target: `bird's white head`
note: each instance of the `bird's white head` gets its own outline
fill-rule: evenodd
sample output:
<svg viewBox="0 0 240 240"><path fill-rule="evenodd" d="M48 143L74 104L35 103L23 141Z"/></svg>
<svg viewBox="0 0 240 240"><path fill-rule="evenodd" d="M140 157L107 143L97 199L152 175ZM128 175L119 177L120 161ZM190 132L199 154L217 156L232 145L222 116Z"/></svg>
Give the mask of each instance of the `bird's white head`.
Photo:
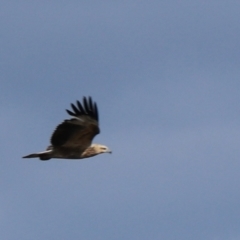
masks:
<svg viewBox="0 0 240 240"><path fill-rule="evenodd" d="M98 144L92 144L91 147L95 150L97 154L106 153L112 153L112 152L107 146Z"/></svg>

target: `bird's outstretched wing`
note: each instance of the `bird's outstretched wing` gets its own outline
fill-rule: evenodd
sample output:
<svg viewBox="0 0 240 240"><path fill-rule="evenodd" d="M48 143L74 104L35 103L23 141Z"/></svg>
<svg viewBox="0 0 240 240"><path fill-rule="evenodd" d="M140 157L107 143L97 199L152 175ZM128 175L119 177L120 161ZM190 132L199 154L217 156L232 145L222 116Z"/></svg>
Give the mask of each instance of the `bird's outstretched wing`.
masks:
<svg viewBox="0 0 240 240"><path fill-rule="evenodd" d="M93 139L100 131L98 124L98 111L97 104L92 101L91 97L88 98L84 97L83 100L83 105L77 100L76 105L72 104L71 105L73 111L66 110L68 114L75 117L69 120L65 120L64 122L57 126L51 138L51 143L53 147L79 148L83 150L90 146Z"/></svg>

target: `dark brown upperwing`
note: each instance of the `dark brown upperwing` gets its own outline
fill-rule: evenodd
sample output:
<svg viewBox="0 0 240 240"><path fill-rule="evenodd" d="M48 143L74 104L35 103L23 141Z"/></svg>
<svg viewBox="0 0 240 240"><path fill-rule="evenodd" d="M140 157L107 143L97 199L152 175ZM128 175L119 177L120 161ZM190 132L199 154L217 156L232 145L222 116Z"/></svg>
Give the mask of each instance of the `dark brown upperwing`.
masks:
<svg viewBox="0 0 240 240"><path fill-rule="evenodd" d="M84 147L82 148L88 147L91 143L91 142L95 135L96 135L100 132L98 127L96 124L92 124L92 123L86 125L82 125L76 124L77 119L73 119L71 120L65 120L62 124L58 125L51 138L51 144L56 147L64 146L65 147Z"/></svg>
<svg viewBox="0 0 240 240"><path fill-rule="evenodd" d="M88 147L91 143L92 139L100 132L98 125L98 111L96 103L93 103L91 97L88 98L84 97L83 100L83 106L78 100L76 105L71 104L73 111L66 110L68 114L75 117L74 119L66 120L62 123L58 125L51 138L51 144L56 147L64 146L65 147L80 147L84 148Z"/></svg>

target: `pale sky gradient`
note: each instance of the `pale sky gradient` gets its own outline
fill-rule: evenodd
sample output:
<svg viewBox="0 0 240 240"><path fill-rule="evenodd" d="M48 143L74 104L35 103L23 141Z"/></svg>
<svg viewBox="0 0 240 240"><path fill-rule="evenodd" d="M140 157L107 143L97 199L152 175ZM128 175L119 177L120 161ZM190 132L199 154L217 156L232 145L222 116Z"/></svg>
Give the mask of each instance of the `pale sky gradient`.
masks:
<svg viewBox="0 0 240 240"><path fill-rule="evenodd" d="M94 240L160 240L240 240L240 234L240 33L240 1L213 0L113 1L63 1L2 0L0 10L0 108L0 146L1 156L0 239L9 240L62 240L71 239ZM36 159L21 159L23 155L43 150L48 146L50 136L56 125L68 117L65 109L78 99L82 100L82 96L92 96L99 106L101 134L95 138L94 142L108 145L114 153L111 155L106 154L80 161L54 160L43 162Z"/></svg>

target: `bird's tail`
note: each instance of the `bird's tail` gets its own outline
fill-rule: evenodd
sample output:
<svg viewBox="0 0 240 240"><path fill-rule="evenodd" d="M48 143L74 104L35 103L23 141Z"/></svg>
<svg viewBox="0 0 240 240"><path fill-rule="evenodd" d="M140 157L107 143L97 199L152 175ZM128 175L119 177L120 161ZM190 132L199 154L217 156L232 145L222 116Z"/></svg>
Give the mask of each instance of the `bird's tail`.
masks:
<svg viewBox="0 0 240 240"><path fill-rule="evenodd" d="M51 154L52 150L50 150L46 151L37 153L30 154L25 156L22 157L24 158L38 158L38 156L40 160L47 160L51 159Z"/></svg>

